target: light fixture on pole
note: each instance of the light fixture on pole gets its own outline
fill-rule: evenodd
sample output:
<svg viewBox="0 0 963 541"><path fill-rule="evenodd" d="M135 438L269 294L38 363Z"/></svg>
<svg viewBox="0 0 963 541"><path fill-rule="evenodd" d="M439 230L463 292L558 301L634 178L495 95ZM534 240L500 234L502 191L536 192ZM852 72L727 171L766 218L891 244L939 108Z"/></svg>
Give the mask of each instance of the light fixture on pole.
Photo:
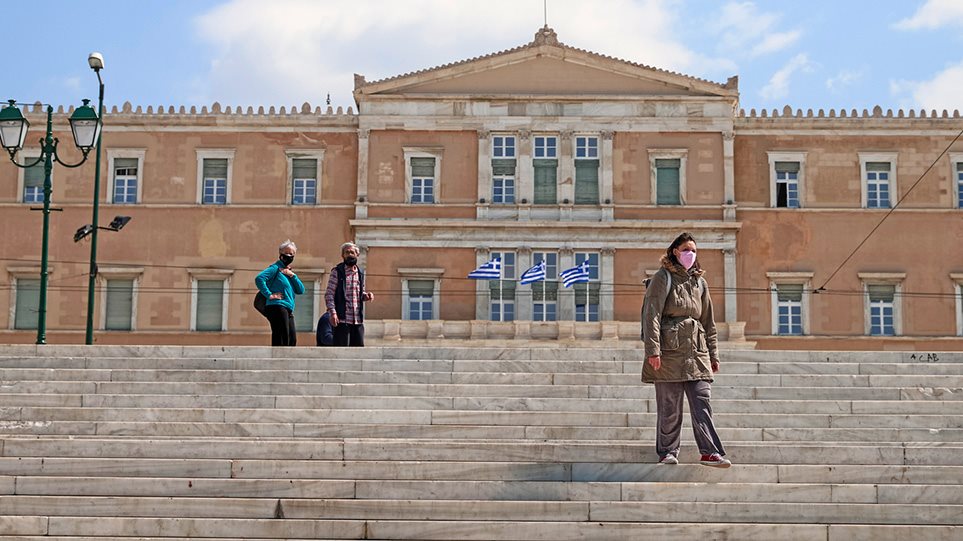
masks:
<svg viewBox="0 0 963 541"><path fill-rule="evenodd" d="M95 226L91 224L86 224L77 229L73 238L74 242L78 242L88 236L91 236L97 229L118 232L132 219L130 216L124 216L118 215L106 226Z"/></svg>
<svg viewBox="0 0 963 541"><path fill-rule="evenodd" d="M90 100L83 100L84 104L76 109L69 119L75 144L83 153L82 159L73 165L65 162L60 158L57 148L60 141L53 137L52 115L54 110L50 104L46 108L46 129L44 138L40 139L41 154L36 160L28 164L21 164L16 161L16 153L22 149L30 123L20 111L15 100L9 100L7 106L0 111L0 145L9 153L11 162L22 168L30 168L42 162L44 167L43 208L43 224L41 255L40 290L37 331L37 344L46 344L46 304L47 300L49 227L50 201L52 189L51 176L54 161L68 168L78 167L85 162L91 149L99 139L100 125L97 113L88 104Z"/></svg>
<svg viewBox="0 0 963 541"><path fill-rule="evenodd" d="M85 344L89 345L93 344L93 322L95 303L95 290L97 271L96 257L97 249L97 233L98 229L101 163L101 138L98 137L95 164L95 170L93 194L92 211L91 249L90 254L86 326L85 337ZM103 108L104 94L104 83L100 73L104 66L103 56L99 52L94 52L89 55L88 60L89 67L94 71L98 79L99 89L98 111L100 126L102 127L104 112ZM79 240L75 235L75 241Z"/></svg>

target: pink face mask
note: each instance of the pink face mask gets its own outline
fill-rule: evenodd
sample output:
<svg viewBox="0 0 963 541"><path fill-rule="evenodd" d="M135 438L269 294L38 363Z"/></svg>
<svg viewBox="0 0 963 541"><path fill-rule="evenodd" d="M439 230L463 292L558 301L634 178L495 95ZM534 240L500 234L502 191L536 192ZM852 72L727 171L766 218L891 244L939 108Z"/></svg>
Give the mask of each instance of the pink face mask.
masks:
<svg viewBox="0 0 963 541"><path fill-rule="evenodd" d="M697 255L695 251L683 251L679 253L678 259L685 269L688 270L693 266L696 259Z"/></svg>

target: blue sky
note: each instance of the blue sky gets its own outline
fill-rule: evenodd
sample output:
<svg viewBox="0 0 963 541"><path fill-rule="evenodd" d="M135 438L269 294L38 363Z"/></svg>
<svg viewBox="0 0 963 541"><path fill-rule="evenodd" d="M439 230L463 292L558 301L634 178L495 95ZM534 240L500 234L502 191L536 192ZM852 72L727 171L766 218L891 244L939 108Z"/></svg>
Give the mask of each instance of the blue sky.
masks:
<svg viewBox="0 0 963 541"><path fill-rule="evenodd" d="M81 98L96 98L96 79L85 63L89 51L99 51L105 56L106 103L163 106L221 105L265 106L322 105L329 92L334 106L352 106L353 73L363 73L369 81L511 48L529 42L543 22L543 0L271 0L106 0L89 2L47 0L28 9L4 11L5 44L17 44L0 75L0 98L60 105L78 104ZM720 82L739 74L742 108L868 108L963 109L963 0L845 0L769 1L651 0L548 0L548 22L564 44Z"/></svg>

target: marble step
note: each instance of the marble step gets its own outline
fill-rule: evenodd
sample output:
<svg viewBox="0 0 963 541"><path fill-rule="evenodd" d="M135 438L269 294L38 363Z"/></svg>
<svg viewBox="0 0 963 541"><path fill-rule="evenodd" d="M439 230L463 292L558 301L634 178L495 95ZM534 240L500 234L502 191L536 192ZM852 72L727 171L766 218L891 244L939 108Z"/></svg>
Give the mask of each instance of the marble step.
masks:
<svg viewBox="0 0 963 541"><path fill-rule="evenodd" d="M959 539L960 526L850 525L823 525L720 523L671 524L665 523L606 523L584 522L571 523L525 522L441 522L408 520L404 521L366 521L362 523L364 539L418 539L426 541L459 539L469 541L493 540L538 541L583 541L587 539L605 539L609 541L635 541L652 536L656 538L735 539L750 541L770 541L774 539L817 539L829 541L904 541L909 538L919 541L955 541ZM106 523L95 533L98 540L123 539L129 541L183 541L196 538L194 532L201 531L209 538L237 538L241 535L255 532L247 526L256 523L258 533L273 522L232 519L192 519L188 522L162 525L151 519L113 519ZM20 541L77 541L77 536L35 535L25 532L48 531L49 519L45 517L0 517L0 531L8 531ZM294 524L284 524L284 530L269 539L292 539L303 538L333 540L362 539L341 534L355 532L312 529L306 521L297 521L298 530L294 530ZM69 519L53 517L54 531L69 528ZM147 530L160 530L169 528L156 536L144 535ZM243 539L263 541L269 538L246 535ZM191 530L191 536L180 537L177 532ZM94 521L87 518L80 526L89 527ZM112 531L121 531L119 535L106 535ZM125 528L137 533L127 534ZM233 528L240 533L229 534ZM306 538L291 534L304 534Z"/></svg>

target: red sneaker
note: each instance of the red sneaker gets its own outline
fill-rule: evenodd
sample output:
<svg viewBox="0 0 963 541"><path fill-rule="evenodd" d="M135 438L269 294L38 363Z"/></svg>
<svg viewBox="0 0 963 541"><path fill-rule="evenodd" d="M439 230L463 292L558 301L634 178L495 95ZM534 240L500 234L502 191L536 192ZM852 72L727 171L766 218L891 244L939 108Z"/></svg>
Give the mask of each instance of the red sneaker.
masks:
<svg viewBox="0 0 963 541"><path fill-rule="evenodd" d="M701 458L700 463L704 465L721 468L728 468L731 466L731 462L727 459L720 455L716 453L706 455L702 455Z"/></svg>

